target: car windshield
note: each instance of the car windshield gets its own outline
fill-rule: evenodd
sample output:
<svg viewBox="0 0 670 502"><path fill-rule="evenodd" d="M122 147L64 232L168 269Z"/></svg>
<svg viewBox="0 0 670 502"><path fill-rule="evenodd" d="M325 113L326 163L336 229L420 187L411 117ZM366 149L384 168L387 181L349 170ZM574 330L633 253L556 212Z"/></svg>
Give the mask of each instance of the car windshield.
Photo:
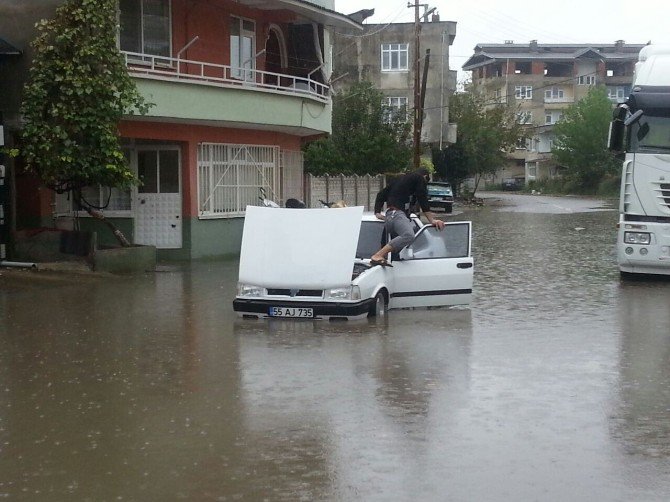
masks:
<svg viewBox="0 0 670 502"><path fill-rule="evenodd" d="M444 185L428 184L427 188L429 195L452 195L452 190L450 185Z"/></svg>
<svg viewBox="0 0 670 502"><path fill-rule="evenodd" d="M382 239L384 228L384 223L381 221L363 221L361 225L356 253L356 258L362 259L369 258L382 247Z"/></svg>

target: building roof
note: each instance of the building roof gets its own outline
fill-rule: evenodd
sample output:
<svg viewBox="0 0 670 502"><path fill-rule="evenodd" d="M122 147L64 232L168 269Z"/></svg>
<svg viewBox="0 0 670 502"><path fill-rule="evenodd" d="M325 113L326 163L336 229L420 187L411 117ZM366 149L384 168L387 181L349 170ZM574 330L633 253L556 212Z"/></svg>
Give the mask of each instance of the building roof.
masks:
<svg viewBox="0 0 670 502"><path fill-rule="evenodd" d="M496 62L503 62L508 60L537 61L571 61L577 59L600 59L605 61L628 60L637 60L638 53L646 44L626 44L622 41L611 44L539 44L533 41L527 44L504 43L500 44L476 44L474 53L465 63L462 67L463 70L470 70Z"/></svg>
<svg viewBox="0 0 670 502"><path fill-rule="evenodd" d="M363 25L346 15L305 0L236 0L241 4L264 10L279 10L283 9L295 12L308 19L329 26L334 26L340 28L354 28L359 30L363 29Z"/></svg>
<svg viewBox="0 0 670 502"><path fill-rule="evenodd" d="M10 44L6 41L4 39L0 38L0 55L20 55L21 51Z"/></svg>

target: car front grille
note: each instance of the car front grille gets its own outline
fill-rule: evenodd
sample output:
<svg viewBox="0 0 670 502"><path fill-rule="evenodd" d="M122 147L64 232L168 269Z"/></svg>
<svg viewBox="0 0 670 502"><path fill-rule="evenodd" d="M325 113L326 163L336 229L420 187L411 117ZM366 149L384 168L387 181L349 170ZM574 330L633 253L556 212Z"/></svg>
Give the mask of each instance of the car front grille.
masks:
<svg viewBox="0 0 670 502"><path fill-rule="evenodd" d="M299 297L323 297L323 290L316 290L300 289L296 290L275 288L270 288L272 289L268 289L268 295L276 296Z"/></svg>

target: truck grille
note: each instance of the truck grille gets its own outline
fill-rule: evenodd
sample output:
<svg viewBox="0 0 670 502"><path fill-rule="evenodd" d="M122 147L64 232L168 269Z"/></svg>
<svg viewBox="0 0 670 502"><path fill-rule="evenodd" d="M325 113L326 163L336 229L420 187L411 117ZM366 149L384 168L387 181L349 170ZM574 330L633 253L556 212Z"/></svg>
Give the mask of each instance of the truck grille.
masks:
<svg viewBox="0 0 670 502"><path fill-rule="evenodd" d="M670 184L666 183L659 184L659 193L658 198L662 201L661 204L663 204L670 209Z"/></svg>

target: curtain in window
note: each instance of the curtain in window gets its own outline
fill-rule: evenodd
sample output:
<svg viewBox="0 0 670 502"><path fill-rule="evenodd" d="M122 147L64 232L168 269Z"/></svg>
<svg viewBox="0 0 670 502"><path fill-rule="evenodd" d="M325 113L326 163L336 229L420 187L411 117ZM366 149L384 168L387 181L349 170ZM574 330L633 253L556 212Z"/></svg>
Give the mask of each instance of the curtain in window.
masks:
<svg viewBox="0 0 670 502"><path fill-rule="evenodd" d="M159 56L170 57L170 11L169 0L119 0L120 18L120 46L121 50Z"/></svg>

